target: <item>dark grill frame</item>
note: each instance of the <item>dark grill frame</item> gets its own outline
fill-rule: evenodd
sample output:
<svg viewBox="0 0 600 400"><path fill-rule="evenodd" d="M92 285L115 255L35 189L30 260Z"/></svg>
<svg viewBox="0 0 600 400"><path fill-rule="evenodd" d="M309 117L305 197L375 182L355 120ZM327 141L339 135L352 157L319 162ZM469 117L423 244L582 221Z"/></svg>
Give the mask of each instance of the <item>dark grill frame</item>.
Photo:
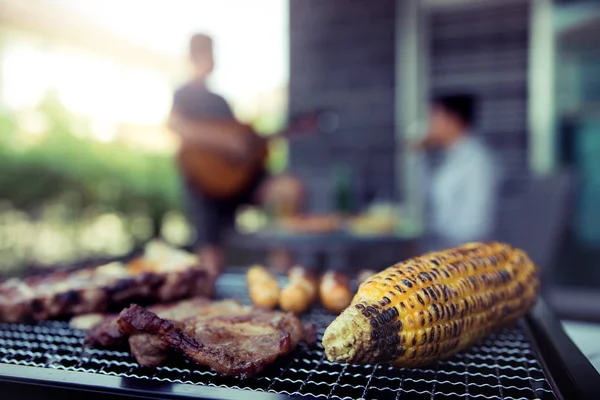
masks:
<svg viewBox="0 0 600 400"><path fill-rule="evenodd" d="M15 324L0 324L0 380L9 385L30 384L125 395L137 397L174 398L189 397L213 399L242 398L246 400L290 397L339 399L354 398L377 399L467 399L509 399L514 398L535 399L590 398L600 391L599 377L589 362L566 336L541 299L529 316L514 327L506 329L485 339L470 350L430 366L418 369L404 369L381 365L356 366L335 364L326 360L320 342L316 348L301 347L290 356L284 357L255 378L243 381L236 378L219 376L186 360L153 370L140 367L127 352L120 351L82 348L83 332L71 330L66 322L46 322L35 325ZM248 303L245 281L241 275L229 273L219 280L217 297L233 297ZM320 340L326 326L335 317L316 306L303 320L317 323ZM40 396L48 395L48 388L40 388Z"/></svg>

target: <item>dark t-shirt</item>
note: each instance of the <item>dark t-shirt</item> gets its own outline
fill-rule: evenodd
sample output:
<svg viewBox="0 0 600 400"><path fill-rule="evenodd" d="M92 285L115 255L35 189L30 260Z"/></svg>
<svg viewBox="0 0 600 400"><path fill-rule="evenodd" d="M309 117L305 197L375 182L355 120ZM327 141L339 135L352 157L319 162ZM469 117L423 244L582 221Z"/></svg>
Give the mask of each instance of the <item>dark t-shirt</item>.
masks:
<svg viewBox="0 0 600 400"><path fill-rule="evenodd" d="M174 95L173 109L186 118L193 119L209 118L224 119L233 119L234 116L226 100L220 96L208 90L204 84L192 82L184 85L177 90Z"/></svg>
<svg viewBox="0 0 600 400"><path fill-rule="evenodd" d="M255 199L255 193L266 175L265 171L261 169L248 185L233 197L228 199L215 199L207 197L186 179L184 177L184 187L187 197L187 201L191 219L197 230L199 244L218 244L222 243L225 227L233 226L235 211L239 205L253 203ZM174 94L173 109L185 118L193 119L235 119L230 107L224 98L208 90L203 84L192 82L181 86Z"/></svg>

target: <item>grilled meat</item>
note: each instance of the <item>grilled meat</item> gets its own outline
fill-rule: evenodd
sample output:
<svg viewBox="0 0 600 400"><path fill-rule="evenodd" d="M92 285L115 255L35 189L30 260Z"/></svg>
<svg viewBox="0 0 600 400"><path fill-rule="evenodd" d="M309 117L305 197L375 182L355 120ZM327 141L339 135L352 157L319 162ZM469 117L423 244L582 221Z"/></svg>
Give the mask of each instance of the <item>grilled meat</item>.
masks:
<svg viewBox="0 0 600 400"><path fill-rule="evenodd" d="M144 256L127 263L111 263L103 266L72 271L62 271L20 279L13 279L0 283L0 320L10 322L53 319L120 308L135 301L144 302L165 302L196 295L211 296L215 279L198 262L195 256L169 247L158 242L152 242L147 247Z"/></svg>
<svg viewBox="0 0 600 400"><path fill-rule="evenodd" d="M87 330L85 341L86 344L93 347L119 347L127 344L128 335L120 331L117 321L119 316L118 314L105 314L100 319L96 318L94 322L87 326L81 321L86 321L90 316L85 315L75 318L71 321L71 325L77 328ZM237 307L237 303L233 301L212 302L205 298L193 298L172 303L148 307L149 310L162 318L172 320L183 320L204 313L216 313L225 311L229 308Z"/></svg>
<svg viewBox="0 0 600 400"><path fill-rule="evenodd" d="M151 334L141 333L130 335L128 341L131 352L140 365L147 367L155 367L163 365L167 363L171 357L175 354L168 343L164 341L159 337Z"/></svg>
<svg viewBox="0 0 600 400"><path fill-rule="evenodd" d="M232 300L227 300L208 304L198 308L195 316L189 318L170 320L138 305L134 305L122 311L118 319L119 328L122 333L131 335L129 342L132 352L142 366L155 366L165 362L171 352L176 352L201 365L208 366L220 374L244 377L249 377L259 372L279 357L292 351L300 341L315 343L316 337L314 325L304 326L295 315L248 306L243 306Z"/></svg>
<svg viewBox="0 0 600 400"><path fill-rule="evenodd" d="M126 338L119 330L117 322L118 315L110 314L103 317L102 319L87 330L85 341L87 344L93 347L119 347L126 344ZM71 325L75 327L78 325L72 321Z"/></svg>

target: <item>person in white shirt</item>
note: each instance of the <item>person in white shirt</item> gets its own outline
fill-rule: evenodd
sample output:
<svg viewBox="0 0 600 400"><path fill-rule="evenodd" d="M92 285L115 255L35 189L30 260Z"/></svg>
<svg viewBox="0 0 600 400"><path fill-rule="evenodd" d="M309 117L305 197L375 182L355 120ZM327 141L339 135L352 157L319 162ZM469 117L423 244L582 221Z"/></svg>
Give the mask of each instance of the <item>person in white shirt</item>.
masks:
<svg viewBox="0 0 600 400"><path fill-rule="evenodd" d="M437 97L433 100L428 134L419 147L425 149L432 148L441 150L442 155L440 164L428 174L427 213L427 231L426 250L434 250L446 248L473 241L483 241L492 239L494 229L499 178L498 167L493 155L483 142L472 133L475 110L474 98L469 95L450 95Z"/></svg>

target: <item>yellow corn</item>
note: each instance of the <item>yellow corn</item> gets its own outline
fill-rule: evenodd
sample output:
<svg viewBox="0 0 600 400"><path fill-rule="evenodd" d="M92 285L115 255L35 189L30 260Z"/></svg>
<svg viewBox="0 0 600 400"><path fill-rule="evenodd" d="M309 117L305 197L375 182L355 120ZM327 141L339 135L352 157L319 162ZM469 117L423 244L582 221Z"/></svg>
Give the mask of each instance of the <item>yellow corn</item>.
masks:
<svg viewBox="0 0 600 400"><path fill-rule="evenodd" d="M526 313L535 302L539 286L538 270L525 253L506 244L495 243L469 243L456 248L427 254L395 265L371 277L361 285L351 304L325 331L323 342L327 358L331 361L354 363L366 363L387 362L403 367L420 366L452 355L465 349L497 328L511 323Z"/></svg>

